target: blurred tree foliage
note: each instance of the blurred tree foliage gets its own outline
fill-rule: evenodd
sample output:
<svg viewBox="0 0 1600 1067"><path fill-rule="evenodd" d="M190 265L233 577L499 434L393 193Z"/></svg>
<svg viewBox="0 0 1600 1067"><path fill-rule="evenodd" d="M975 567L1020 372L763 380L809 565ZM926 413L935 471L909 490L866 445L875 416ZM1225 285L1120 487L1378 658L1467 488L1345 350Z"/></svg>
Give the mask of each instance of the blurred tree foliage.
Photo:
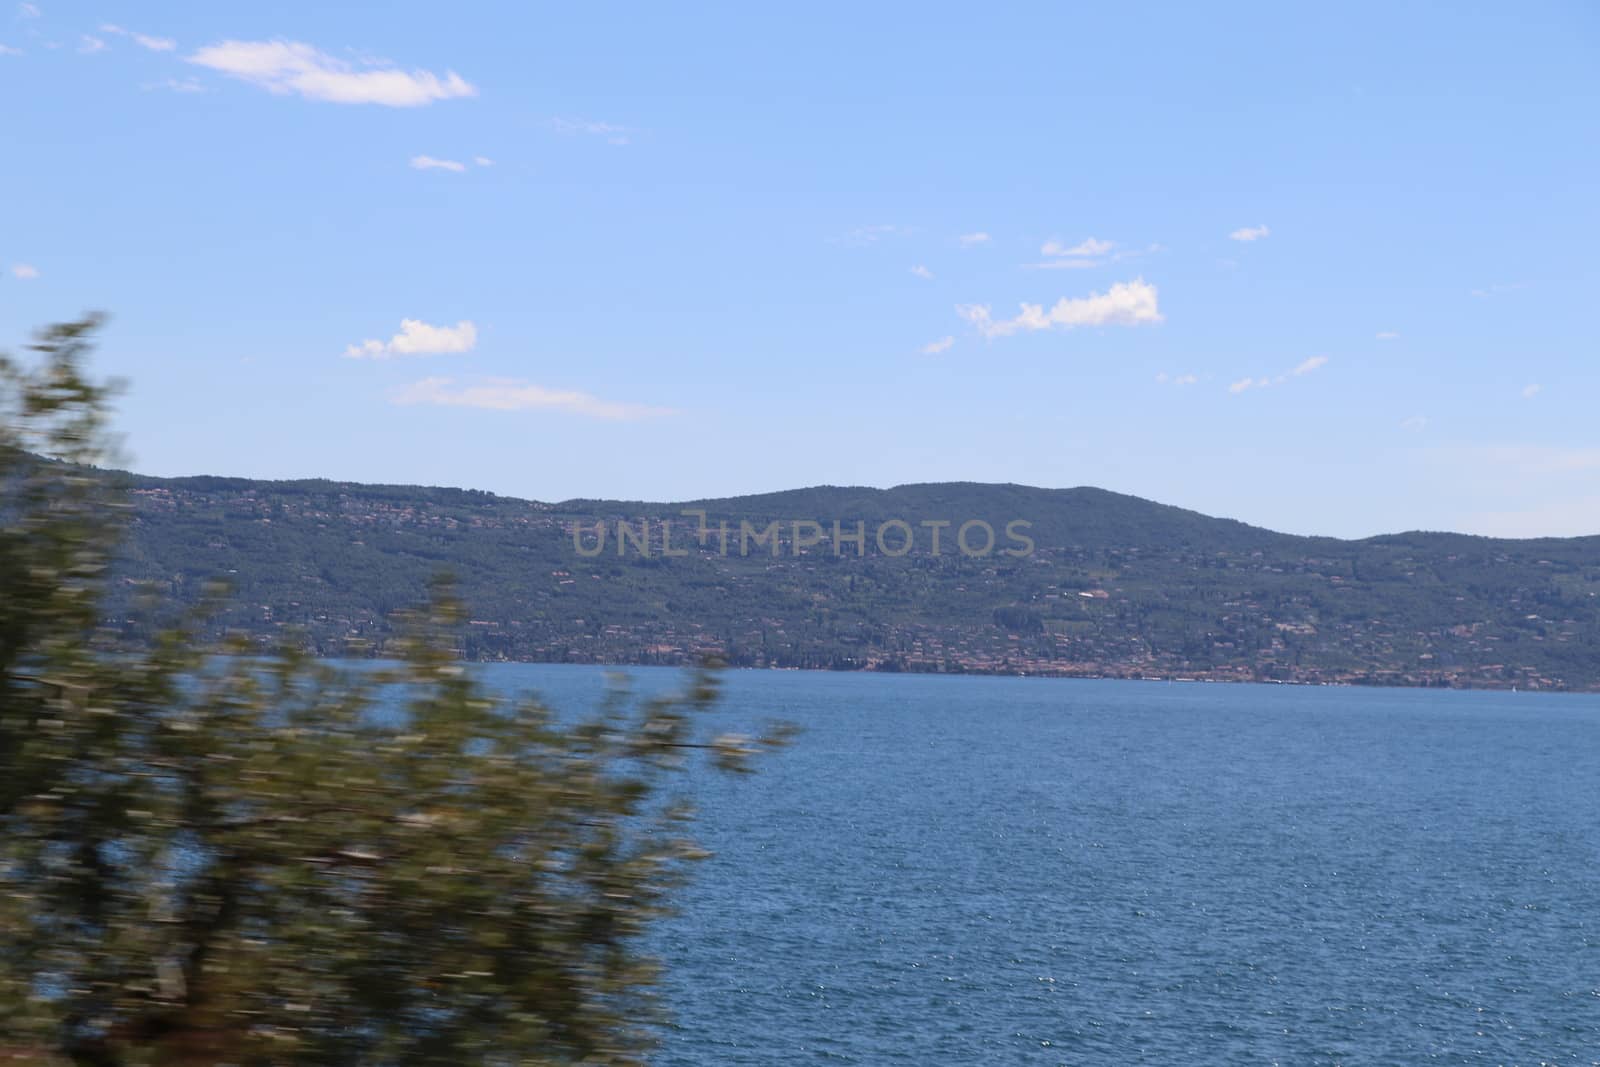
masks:
<svg viewBox="0 0 1600 1067"><path fill-rule="evenodd" d="M698 849L682 834L689 807L671 794L668 777L700 762L736 771L779 736L702 738L696 718L716 701L715 677L700 672L682 697L634 701L617 692L593 718L560 717L533 700L509 700L483 688L457 660L461 611L446 589L405 620L400 663L352 671L286 650L263 656L198 641L199 621L167 628L144 652L113 651L97 629L98 608L124 505L93 465L105 456L106 389L85 379L82 365L99 320L91 318L45 330L28 365L0 356L0 1047L0 1057L87 1064L643 1063L660 1017L655 964L640 948L641 935L664 914Z"/></svg>

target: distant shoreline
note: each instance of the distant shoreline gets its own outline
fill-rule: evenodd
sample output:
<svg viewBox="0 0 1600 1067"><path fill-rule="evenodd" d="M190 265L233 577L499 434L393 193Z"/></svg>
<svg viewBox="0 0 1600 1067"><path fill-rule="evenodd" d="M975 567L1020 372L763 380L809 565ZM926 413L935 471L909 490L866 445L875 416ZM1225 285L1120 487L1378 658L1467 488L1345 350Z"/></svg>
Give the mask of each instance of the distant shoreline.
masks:
<svg viewBox="0 0 1600 1067"><path fill-rule="evenodd" d="M454 575L454 594L469 612L459 646L467 660L682 666L715 656L734 666L889 672L1531 690L1600 690L1600 538L1513 542L1446 534L1404 534L1357 542L1288 536L1104 490L952 483L879 490L815 488L692 507L695 528L716 531L702 549L676 507L608 502L544 505L458 490L203 478L169 481L129 478L130 525L107 605L108 622L133 641L148 633L138 607L141 588L175 606L198 602L212 579L233 586L212 627L270 644L291 637L319 655L368 654L394 636L393 612L425 601L433 579ZM593 558L573 548L573 524L601 522L633 532ZM848 552L818 539L828 517L849 520ZM745 552L720 549L723 529L762 531ZM1028 555L1006 555L1008 522L1032 544ZM986 556L959 552L960 527L969 527L968 549L993 548ZM906 530L916 530L923 553L906 551ZM898 531L884 540L856 528Z"/></svg>
<svg viewBox="0 0 1600 1067"><path fill-rule="evenodd" d="M975 678L1021 678L1051 681L1110 681L1198 685L1253 685L1319 689L1324 688L1507 693L1600 696L1600 687L1526 687L1518 685L1479 685L1400 683L1382 681L1271 679L1177 675L1172 676L1022 671L986 671L886 670L869 667L835 668L716 664L709 669L732 672ZM620 671L634 669L680 672L700 669L702 665L691 663L650 663L634 661L589 662L585 661L538 659L462 659L466 663L477 666L512 665L570 667ZM390 657L380 655L367 657L343 656L318 656L329 662L399 662Z"/></svg>

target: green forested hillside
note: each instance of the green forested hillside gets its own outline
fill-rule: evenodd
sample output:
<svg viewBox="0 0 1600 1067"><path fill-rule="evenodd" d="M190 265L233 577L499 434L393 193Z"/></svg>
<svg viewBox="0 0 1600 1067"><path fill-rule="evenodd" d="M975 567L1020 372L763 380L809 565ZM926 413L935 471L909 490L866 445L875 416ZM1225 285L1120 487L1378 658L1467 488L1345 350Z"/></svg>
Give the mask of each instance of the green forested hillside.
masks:
<svg viewBox="0 0 1600 1067"><path fill-rule="evenodd" d="M133 518L116 608L118 625L139 632L134 592L146 582L181 599L197 598L208 578L231 582L234 602L218 623L266 636L293 629L325 655L383 647L391 611L419 600L430 577L452 573L473 614L465 651L474 658L675 664L715 654L737 665L1553 688L1600 688L1600 537L1518 541L1419 532L1355 541L1289 536L1097 489L1054 490L964 483L913 485L886 490L826 487L689 504L589 501L544 504L467 490L217 478L157 479L129 476ZM997 538L990 553L966 555L953 544L959 527L972 519L987 522ZM739 538L741 520L753 535L778 521L776 543ZM835 521L847 539L861 523L863 542L831 540ZM930 522L942 522L940 553L932 552ZM983 527L972 526L969 548L983 546ZM617 521L632 533L618 550ZM718 534L724 520L730 531L725 555ZM648 555L637 532L649 523Z"/></svg>

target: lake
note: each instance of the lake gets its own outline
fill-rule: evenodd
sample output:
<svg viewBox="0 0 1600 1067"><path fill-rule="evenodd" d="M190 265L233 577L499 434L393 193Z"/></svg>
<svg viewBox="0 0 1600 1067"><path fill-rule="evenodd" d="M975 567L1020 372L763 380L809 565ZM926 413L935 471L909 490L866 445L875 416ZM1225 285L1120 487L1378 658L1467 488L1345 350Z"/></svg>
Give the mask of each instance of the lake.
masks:
<svg viewBox="0 0 1600 1067"><path fill-rule="evenodd" d="M659 937L676 1024L656 1062L674 1067L738 1064L1600 1064L1600 696L787 672L730 672L717 730L781 717L803 727L803 736L752 776L706 779L694 787L704 809L697 836L717 854L698 868L682 912ZM486 669L496 685L536 688L568 711L594 702L605 685L600 668L500 664ZM674 686L677 671L628 669L642 691Z"/></svg>

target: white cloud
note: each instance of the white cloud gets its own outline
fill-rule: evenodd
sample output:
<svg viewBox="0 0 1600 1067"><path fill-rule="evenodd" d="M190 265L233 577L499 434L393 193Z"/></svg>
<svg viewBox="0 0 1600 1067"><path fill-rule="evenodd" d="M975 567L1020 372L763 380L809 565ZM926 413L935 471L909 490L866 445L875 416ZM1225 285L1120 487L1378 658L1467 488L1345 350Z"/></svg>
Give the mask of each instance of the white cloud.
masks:
<svg viewBox="0 0 1600 1067"><path fill-rule="evenodd" d="M1157 384L1169 384L1180 387L1196 384L1199 380L1197 376L1193 374L1170 375L1165 372L1159 372L1156 377Z"/></svg>
<svg viewBox="0 0 1600 1067"><path fill-rule="evenodd" d="M1270 230L1267 225L1263 224L1256 227L1246 227L1235 230L1229 234L1230 239L1241 242L1252 242L1269 236Z"/></svg>
<svg viewBox="0 0 1600 1067"><path fill-rule="evenodd" d="M24 263L19 263L14 265L11 269L12 274L17 278L21 280L29 280L38 278L40 274L37 268L30 264Z"/></svg>
<svg viewBox="0 0 1600 1067"><path fill-rule="evenodd" d="M1253 378L1247 377L1231 383L1228 388L1230 393L1237 394L1253 389L1267 388L1275 384L1280 385L1287 383L1293 377L1305 376L1319 369L1329 362L1328 357L1322 356L1314 356L1305 360L1288 372L1280 374L1274 378L1264 377Z"/></svg>
<svg viewBox="0 0 1600 1067"><path fill-rule="evenodd" d="M105 51L108 47L104 40L88 35L83 35L80 39L80 43L77 50L80 54L89 55Z"/></svg>
<svg viewBox="0 0 1600 1067"><path fill-rule="evenodd" d="M517 379L495 378L485 379L478 383L457 385L453 379L438 377L424 379L396 390L391 398L394 403L402 405L430 405L506 411L551 410L605 419L627 420L675 414L669 409L637 404L606 401L582 392L551 389Z"/></svg>
<svg viewBox="0 0 1600 1067"><path fill-rule="evenodd" d="M920 278L928 280L932 280L934 276L930 269L923 265L919 264L910 268L910 272Z"/></svg>
<svg viewBox="0 0 1600 1067"><path fill-rule="evenodd" d="M1399 338L1399 333L1392 331L1381 331L1376 334L1376 339L1382 341L1394 340Z"/></svg>
<svg viewBox="0 0 1600 1067"><path fill-rule="evenodd" d="M386 342L375 339L367 339L360 343L347 346L343 356L355 359L384 359L396 356L413 356L467 353L475 347L477 336L476 327L471 321L463 320L452 327L431 325L417 319L403 319L401 325L401 331Z"/></svg>
<svg viewBox="0 0 1600 1067"><path fill-rule="evenodd" d="M921 348L922 354L929 355L936 355L948 350L954 345L956 339L952 336L946 336L936 341L928 344Z"/></svg>
<svg viewBox="0 0 1600 1067"><path fill-rule="evenodd" d="M440 159L425 155L418 155L411 158L409 162L410 167L421 170L436 169L441 169L459 173L466 170L465 164L454 160Z"/></svg>
<svg viewBox="0 0 1600 1067"><path fill-rule="evenodd" d="M1521 391L1521 395L1527 399L1532 399L1542 391L1542 385L1536 383L1525 386Z"/></svg>
<svg viewBox="0 0 1600 1067"><path fill-rule="evenodd" d="M1529 288L1531 283L1524 281L1512 283L1498 283L1482 288L1471 289L1471 295L1481 299Z"/></svg>
<svg viewBox="0 0 1600 1067"><path fill-rule="evenodd" d="M988 243L992 240L990 235L986 232L981 231L960 235L957 239L959 244L963 247L972 247L981 244Z"/></svg>
<svg viewBox="0 0 1600 1067"><path fill-rule="evenodd" d="M170 38L157 37L128 30L120 26L110 23L99 26L100 31L109 34L127 37L131 39L140 46L149 50L161 52L171 51L176 48L176 41Z"/></svg>
<svg viewBox="0 0 1600 1067"><path fill-rule="evenodd" d="M19 56L25 53L20 49L0 43L0 56Z"/></svg>
<svg viewBox="0 0 1600 1067"><path fill-rule="evenodd" d="M147 91L162 89L180 93L201 93L206 91L205 87L197 78L189 77L180 80L169 78L162 82L146 83L140 87Z"/></svg>
<svg viewBox="0 0 1600 1067"><path fill-rule="evenodd" d="M1401 428L1413 432L1420 432L1427 427L1429 421L1427 417L1420 415L1414 415L1403 420L1400 424Z"/></svg>
<svg viewBox="0 0 1600 1067"><path fill-rule="evenodd" d="M1033 269L1086 269L1100 266L1103 261L1096 259L1061 258L1049 260L1025 265Z"/></svg>
<svg viewBox="0 0 1600 1067"><path fill-rule="evenodd" d="M1153 243L1141 249L1125 248L1106 256L1115 246L1113 242L1089 239L1072 248L1065 248L1055 241L1047 242L1041 250L1043 254L1059 257L1024 265L1028 269L1089 269L1112 263L1116 263L1166 251L1160 243Z"/></svg>
<svg viewBox="0 0 1600 1067"><path fill-rule="evenodd" d="M885 237L906 236L913 232L911 228L890 224L876 224L858 227L837 238L829 239L834 242L850 246L862 246L876 243Z"/></svg>
<svg viewBox="0 0 1600 1067"><path fill-rule="evenodd" d="M1103 255L1114 247L1114 242L1095 239L1091 236L1069 249L1056 239L1048 240L1040 249L1040 254L1045 256L1088 257Z"/></svg>
<svg viewBox="0 0 1600 1067"><path fill-rule="evenodd" d="M1125 248L1112 252L1116 247L1114 242L1089 237L1075 246L1069 247L1056 240L1047 241L1041 248L1041 254L1054 258L1039 262L1023 265L1030 269L1089 269L1112 263L1117 263L1165 251L1165 247L1155 242L1143 248Z"/></svg>
<svg viewBox="0 0 1600 1067"><path fill-rule="evenodd" d="M582 119L555 118L548 121L549 127L556 132L564 134L579 134L602 137L610 144L621 146L629 144L631 135L633 131L626 127L609 123Z"/></svg>
<svg viewBox="0 0 1600 1067"><path fill-rule="evenodd" d="M189 62L227 74L281 95L297 94L307 99L354 104L370 103L394 107L415 107L446 99L475 96L477 90L451 70L442 77L425 70L406 71L389 65L360 69L304 43L280 40L255 42L229 40L203 47L187 58Z"/></svg>
<svg viewBox="0 0 1600 1067"><path fill-rule="evenodd" d="M1130 282L1115 283L1105 292L1078 298L1063 298L1047 311L1040 305L1022 304L1020 314L1012 319L995 321L988 305L957 305L956 312L988 338L1007 336L1023 330L1041 330L1059 327L1069 329L1082 326L1125 325L1130 326L1164 321L1158 307L1157 289L1140 278Z"/></svg>
<svg viewBox="0 0 1600 1067"><path fill-rule="evenodd" d="M479 155L473 157L473 162L480 167L490 167L494 165L494 161L487 157Z"/></svg>
<svg viewBox="0 0 1600 1067"><path fill-rule="evenodd" d="M39 8L34 4L29 2L23 2L18 5L19 17L26 18L36 18L40 16L41 12Z"/></svg>
<svg viewBox="0 0 1600 1067"><path fill-rule="evenodd" d="M1084 269L1098 267L1102 261L1096 257L1102 256L1114 247L1114 242L1097 239L1091 236L1074 246L1068 247L1055 238L1048 241L1040 248L1040 254L1052 258L1047 261L1026 265L1036 269Z"/></svg>

